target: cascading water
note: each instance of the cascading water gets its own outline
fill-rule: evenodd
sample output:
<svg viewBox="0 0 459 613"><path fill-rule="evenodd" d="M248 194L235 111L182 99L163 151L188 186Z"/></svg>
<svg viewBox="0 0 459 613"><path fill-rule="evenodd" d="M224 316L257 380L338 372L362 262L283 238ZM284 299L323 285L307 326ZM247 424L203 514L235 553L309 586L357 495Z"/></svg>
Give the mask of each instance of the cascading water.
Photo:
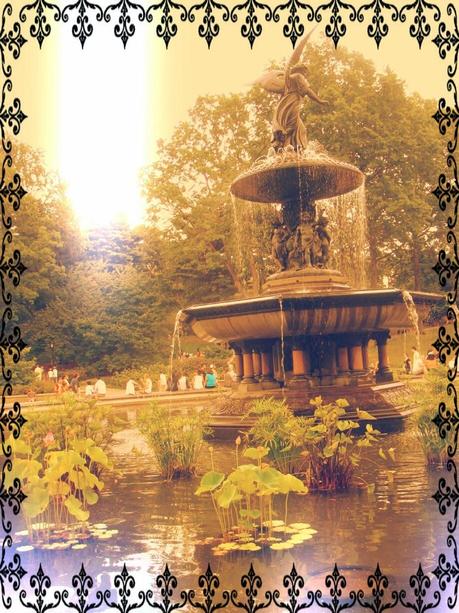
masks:
<svg viewBox="0 0 459 613"><path fill-rule="evenodd" d="M411 295L408 291L404 290L402 293L402 297L406 307L409 319L415 331L416 337L416 346L418 351L422 350L421 349L420 331L419 324L419 318L413 299Z"/></svg>
<svg viewBox="0 0 459 613"><path fill-rule="evenodd" d="M280 316L280 330L281 352L281 369L283 378L284 388L286 383L285 360L285 351L284 328L284 319L283 302L282 298L279 298Z"/></svg>
<svg viewBox="0 0 459 613"><path fill-rule="evenodd" d="M169 367L169 381L172 381L173 369L173 362L175 351L175 347L177 343L178 351L179 355L181 355L181 347L180 334L181 330L180 321L182 314L182 309L180 309L176 315L172 337L171 342L171 349Z"/></svg>
<svg viewBox="0 0 459 613"><path fill-rule="evenodd" d="M366 205L365 188L363 184L357 189L347 194L331 199L321 201L322 207L329 221L330 231L333 238L331 246L331 267L341 271L353 287L362 289L367 287L367 273L366 269L369 256Z"/></svg>

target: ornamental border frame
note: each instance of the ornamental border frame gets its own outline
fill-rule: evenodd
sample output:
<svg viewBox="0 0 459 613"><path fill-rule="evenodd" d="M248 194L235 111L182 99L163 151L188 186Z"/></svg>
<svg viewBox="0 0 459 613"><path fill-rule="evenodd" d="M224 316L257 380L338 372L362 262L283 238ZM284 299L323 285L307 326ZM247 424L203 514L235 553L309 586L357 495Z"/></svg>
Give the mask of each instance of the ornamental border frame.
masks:
<svg viewBox="0 0 459 613"><path fill-rule="evenodd" d="M0 51L3 80L0 105L0 132L2 156L0 183L1 222L3 229L0 257L0 282L3 305L0 323L0 357L3 382L0 413L0 432L3 457L0 476L0 521L4 534L1 539L0 572L1 603L6 610L11 608L13 600L8 591L10 587L16 592L23 607L41 613L61 606L85 613L105 605L123 613L145 606L168 613L186 606L209 613L230 605L251 613L273 606L294 613L315 606L337 613L357 605L377 613L399 606L420 613L436 609L443 604L453 610L458 603L459 575L458 544L455 537L459 510L459 483L455 457L458 448L459 418L457 391L454 383L459 363L458 299L459 257L455 230L458 219L459 191L458 169L455 154L458 142L459 120L458 92L455 80L458 66L459 46L458 9L451 3L414 0L399 7L385 0L369 0L358 6L344 0L328 0L314 8L304 0L287 0L271 6L259 0L243 0L231 7L217 0L202 0L187 7L177 0L159 0L146 7L131 0L117 0L104 8L91 0L77 0L61 7L49 0L33 0L21 6L16 21L9 1L3 6L0 25ZM94 22L117 20L112 30L125 48L140 22L156 23L155 33L167 47L178 32L177 21L192 23L198 19L197 32L209 48L225 22L241 22L240 33L251 49L263 31L262 21L281 23L283 35L294 45L305 29L304 23L326 20L325 33L337 45L346 34L348 21L367 24L366 31L378 49L390 30L388 21L407 23L409 36L416 40L420 49L426 41L434 44L446 66L446 87L449 99L440 98L433 119L437 122L440 135L447 139L445 164L433 193L440 209L446 216L446 244L433 268L438 275L440 287L446 291L448 326L441 325L435 345L443 364L454 359L447 372L446 399L440 402L434 421L443 439L452 432L452 443L448 448L447 478L440 478L434 497L442 516L451 515L447 524L446 549L439 556L433 579L424 573L421 563L408 580L407 589L388 592L390 582L378 565L366 583L373 596L367 599L362 589L345 594L346 580L336 565L324 582L329 594L324 598L321 590L304 590L305 582L294 567L282 580L287 597L283 601L279 590L262 592L262 578L256 574L252 564L241 580L241 589L223 590L219 597L220 581L210 568L198 578L199 590L177 591L178 581L166 566L163 574L152 578L160 592L160 600L151 590L134 592L135 578L124 565L111 590L93 590L94 580L83 567L72 577L72 589L55 590L41 565L29 581L33 596L24 587L26 572L17 553L11 556L12 534L11 514L16 516L25 497L18 480L5 489L5 475L12 468L11 448L6 441L7 432L17 439L25 422L19 401L7 408L7 397L13 394L12 373L4 361L7 354L17 363L25 346L19 326L9 324L13 318L13 294L26 268L14 244L12 215L18 210L26 193L17 174L7 181L5 171L13 166L14 148L6 130L17 136L26 117L13 91L12 62L20 57L22 46L27 42L20 24L41 48L52 30L50 22L70 22L72 34L84 48L86 40L94 34ZM453 590L445 602L442 598L449 587Z"/></svg>

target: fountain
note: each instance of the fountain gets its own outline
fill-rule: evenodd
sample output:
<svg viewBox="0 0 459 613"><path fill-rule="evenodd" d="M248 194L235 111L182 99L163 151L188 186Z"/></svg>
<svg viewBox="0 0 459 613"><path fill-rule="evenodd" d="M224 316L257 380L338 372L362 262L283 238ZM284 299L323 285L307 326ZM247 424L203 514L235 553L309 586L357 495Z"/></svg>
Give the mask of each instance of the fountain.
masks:
<svg viewBox="0 0 459 613"><path fill-rule="evenodd" d="M300 41L284 69L267 72L258 82L266 90L280 95L272 125L273 133L272 146L267 155L256 162L247 172L236 178L231 187L232 195L243 200L282 206L272 231L272 255L280 270L267 279L259 297L189 307L183 310L182 321L189 324L197 336L207 341L225 342L233 349L238 382L233 394L248 400L261 395L285 397L295 412L307 412L310 398L319 395L329 400L344 397L355 407L368 408L382 420L401 417L400 407L404 385L395 382L388 360L387 344L391 331L405 330L413 325L413 306L422 322L432 305L442 300L441 295L410 291L410 309L406 309L406 293L398 289L363 290L353 289L340 271L328 268L331 240L327 218L317 210L317 200L337 197L362 188L365 176L355 166L335 160L307 141L306 130L300 116L301 103L306 96L318 104L328 104L311 89L304 64L299 63L310 33ZM372 370L368 356L368 346L371 339L377 343L378 365Z"/></svg>

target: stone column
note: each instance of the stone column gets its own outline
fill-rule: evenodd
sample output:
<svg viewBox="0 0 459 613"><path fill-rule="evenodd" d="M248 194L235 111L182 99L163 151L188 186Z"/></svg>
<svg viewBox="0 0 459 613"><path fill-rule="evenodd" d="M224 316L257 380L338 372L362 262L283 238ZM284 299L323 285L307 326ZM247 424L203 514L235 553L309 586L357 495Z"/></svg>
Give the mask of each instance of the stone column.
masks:
<svg viewBox="0 0 459 613"><path fill-rule="evenodd" d="M364 338L362 345L362 349L363 367L365 371L369 371L369 367L368 346L368 338Z"/></svg>
<svg viewBox="0 0 459 613"><path fill-rule="evenodd" d="M338 346L336 351L337 359L337 369L339 374L348 374L349 370L349 361L348 350L346 346Z"/></svg>
<svg viewBox="0 0 459 613"><path fill-rule="evenodd" d="M251 348L245 347L244 346L242 355L243 359L243 383L254 383L255 381L254 377L253 358L253 353Z"/></svg>
<svg viewBox="0 0 459 613"><path fill-rule="evenodd" d="M363 359L362 348L361 344L353 344L349 349L349 358L350 368L351 372L363 372Z"/></svg>
<svg viewBox="0 0 459 613"><path fill-rule="evenodd" d="M393 381L393 374L390 369L387 347L387 342L390 336L389 331L383 331L374 335L377 344L378 352L378 366L376 374L376 381L380 382Z"/></svg>
<svg viewBox="0 0 459 613"><path fill-rule="evenodd" d="M260 377L262 373L261 366L261 359L260 350L256 348L254 349L253 350L253 367L254 375L255 379Z"/></svg>
<svg viewBox="0 0 459 613"><path fill-rule="evenodd" d="M306 364L305 353L303 348L300 344L295 344L292 348L292 355L293 375L295 379L304 379L306 375Z"/></svg>
<svg viewBox="0 0 459 613"><path fill-rule="evenodd" d="M263 348L261 352L261 373L262 381L273 381L273 361L272 348Z"/></svg>
<svg viewBox="0 0 459 613"><path fill-rule="evenodd" d="M239 382L238 383L242 380L243 376L243 361L242 352L239 348L233 350L234 352L235 369L236 375L236 382Z"/></svg>

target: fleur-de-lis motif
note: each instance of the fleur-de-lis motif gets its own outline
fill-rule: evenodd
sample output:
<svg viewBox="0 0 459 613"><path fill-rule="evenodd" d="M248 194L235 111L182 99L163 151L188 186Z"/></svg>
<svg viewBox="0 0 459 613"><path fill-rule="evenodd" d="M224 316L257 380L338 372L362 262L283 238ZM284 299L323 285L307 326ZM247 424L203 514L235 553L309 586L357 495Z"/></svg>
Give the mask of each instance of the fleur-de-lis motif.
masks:
<svg viewBox="0 0 459 613"><path fill-rule="evenodd" d="M28 117L22 112L21 105L19 98L14 98L11 105L7 107L6 100L7 92L12 90L12 81L8 78L3 84L0 108L0 128L2 139L2 145L5 152L9 153L12 147L11 143L6 136L6 127L9 127L15 136L19 133L22 121Z"/></svg>
<svg viewBox="0 0 459 613"><path fill-rule="evenodd" d="M438 427L440 437L443 438L447 437L452 430L454 433L453 439L448 448L448 455L452 458L455 454L457 449L457 445L459 426L459 415L457 403L457 393L454 385L450 383L447 387L448 393L449 395L453 396L454 406L454 411L452 411L447 407L446 403L442 402L439 405L437 414L432 421ZM456 361L454 372L450 373L455 376L457 365Z"/></svg>
<svg viewBox="0 0 459 613"><path fill-rule="evenodd" d="M57 5L45 0L35 0L35 1L22 7L19 14L20 21L24 23L27 19L27 12L32 11L34 15L33 23L30 27L29 31L32 37L37 39L40 49L46 37L50 35L51 31L51 27L47 20L47 11L51 11L56 22L60 20L61 14L60 8Z"/></svg>
<svg viewBox="0 0 459 613"><path fill-rule="evenodd" d="M445 59L447 54L452 50L454 50L453 62L449 65L447 70L450 77L454 77L456 73L457 69L459 49L459 29L456 9L454 5L450 3L447 7L447 13L449 16L453 15L454 29L449 30L445 21L440 22L437 36L433 40L434 44L438 47L440 58Z"/></svg>
<svg viewBox="0 0 459 613"><path fill-rule="evenodd" d="M2 212L2 221L5 228L8 229L12 226L12 217L7 213L6 202L11 205L14 211L19 210L22 198L27 194L26 190L22 187L19 174L15 173L10 181L6 182L6 173L7 167L12 167L12 159L11 155L6 155L3 161L0 182L0 201Z"/></svg>
<svg viewBox="0 0 459 613"><path fill-rule="evenodd" d="M453 92L454 107L447 104L445 98L441 98L439 101L438 108L433 117L439 125L439 130L442 135L446 134L447 129L453 126L454 130L452 139L448 143L448 149L451 154L455 151L457 144L459 124L459 112L457 94L457 88L455 82L450 78L447 83L447 90Z"/></svg>
<svg viewBox="0 0 459 613"><path fill-rule="evenodd" d="M190 23L195 20L195 11L204 10L204 16L202 21L198 28L198 32L199 36L205 39L209 50L213 39L220 33L220 27L215 18L214 11L220 11L223 13L222 18L223 21L228 21L230 16L230 12L227 6L214 0L203 0L203 2L191 6L188 13L188 18Z"/></svg>
<svg viewBox="0 0 459 613"><path fill-rule="evenodd" d="M431 580L424 572L420 563L417 573L411 576L409 583L415 598L414 603L407 599L406 592L403 588L399 594L400 601L404 607L412 610L416 613L425 613L425 611L436 608L441 600L440 594L438 590L435 590L432 595L433 600L429 601L428 591L431 585Z"/></svg>
<svg viewBox="0 0 459 613"><path fill-rule="evenodd" d="M357 598L358 602L363 608L370 609L375 613L381 613L386 610L394 608L398 601L398 595L397 591L392 591L390 602L384 602L384 595L389 585L389 580L381 571L379 564L378 563L374 575L368 576L368 586L372 591L372 595L371 599L365 599L365 595L363 590L359 590L357 593Z"/></svg>
<svg viewBox="0 0 459 613"><path fill-rule="evenodd" d="M459 507L459 487L457 469L454 461L448 459L447 466L448 471L453 473L453 486L448 485L446 480L444 477L440 478L437 492L433 495L433 499L438 503L440 513L444 516L451 507L453 510L453 519L448 521L447 528L450 533L454 533L457 527Z"/></svg>
<svg viewBox="0 0 459 613"><path fill-rule="evenodd" d="M426 0L414 0L414 2L405 5L400 9L399 16L400 22L405 22L406 18L407 12L414 10L416 13L413 22L410 26L409 31L410 35L417 40L420 49L424 40L431 33L431 27L429 24L425 13L429 11L433 11L433 18L437 23L440 19L441 13L439 7L435 4L431 3Z"/></svg>
<svg viewBox="0 0 459 613"><path fill-rule="evenodd" d="M326 587L329 588L330 597L325 600L322 600L322 593L319 589L315 595L316 602L321 608L325 608L329 610L333 613L338 613L346 609L353 607L357 600L357 596L355 592L350 592L348 598L342 599L343 594L343 590L347 585L345 577L340 573L336 564L335 565L332 574L326 576L325 583Z"/></svg>
<svg viewBox="0 0 459 613"><path fill-rule="evenodd" d="M45 602L47 592L51 587L51 581L49 576L45 575L41 563L36 575L32 575L30 581L30 585L34 590L34 594L35 600L32 602L26 600L27 593L24 589L20 591L19 598L23 606L33 610L37 613L44 613L49 610L57 607L61 601L61 596L60 592L56 590L54 593L54 602Z"/></svg>
<svg viewBox="0 0 459 613"><path fill-rule="evenodd" d="M69 19L69 14L73 11L78 13L75 23L72 26L72 35L79 40L83 50L86 39L92 35L94 28L89 19L90 12L95 11L95 18L99 23L103 18L103 10L99 5L89 2L89 0L77 0L77 2L65 6L62 12L62 21L66 23Z"/></svg>
<svg viewBox="0 0 459 613"><path fill-rule="evenodd" d="M184 590L180 594L181 601L177 603L173 603L172 600L177 584L177 579L170 571L167 564L166 565L164 573L156 577L156 584L160 591L162 602L155 601L152 590L147 591L146 598L147 603L152 607L158 609L163 613L170 613L175 610L183 607L187 601L187 595Z"/></svg>
<svg viewBox="0 0 459 613"><path fill-rule="evenodd" d="M265 21L270 21L272 18L272 10L268 5L257 1L258 0L247 0L243 3L235 5L231 11L231 21L236 22L238 18L237 11L241 11L245 9L247 12L245 22L241 27L241 32L242 36L248 39L251 49L253 45L257 37L261 35L262 31L262 26L259 22L256 14L256 10L265 11Z"/></svg>
<svg viewBox="0 0 459 613"><path fill-rule="evenodd" d="M310 591L307 592L307 596L308 600L301 602L300 599L301 591L304 586L304 580L302 576L298 574L294 564L289 574L284 576L283 581L283 586L287 589L288 601L284 602L280 600L280 594L279 590L274 590L273 595L273 601L276 606L281 609L285 609L290 613L298 613L303 610L311 607L314 603L314 592Z"/></svg>
<svg viewBox="0 0 459 613"><path fill-rule="evenodd" d="M448 536L447 543L449 548L448 555L442 553L439 557L438 565L433 572L439 583L439 585L442 590L446 590L449 583L454 583L453 594L448 597L447 602L449 610L456 610L456 607L458 599L459 577L459 564L457 542L452 534Z"/></svg>
<svg viewBox="0 0 459 613"><path fill-rule="evenodd" d="M162 38L167 49L171 39L177 34L178 28L172 17L172 11L179 11L181 21L187 21L187 11L185 6L172 0L162 0L159 2L149 6L146 12L146 18L148 22L153 22L153 12L158 11L162 12L161 22L156 26L156 32L159 37Z"/></svg>
<svg viewBox="0 0 459 613"><path fill-rule="evenodd" d="M6 595L5 584L7 580L16 593L20 587L22 579L26 574L26 572L22 566L19 554L14 554L12 561L6 563L5 552L7 548L11 547L12 543L12 538L8 533L3 540L2 545L2 553L0 561L0 586L2 602L5 609L11 609L12 601L11 597Z"/></svg>
<svg viewBox="0 0 459 613"><path fill-rule="evenodd" d="M241 578L241 585L245 590L246 601L242 602L237 599L238 594L236 589L231 591L231 602L235 607L243 609L249 613L254 613L259 610L269 607L272 601L272 594L269 590L265 592L265 602L258 601L258 592L262 587L262 578L256 574L252 563L248 572L248 573Z"/></svg>
<svg viewBox="0 0 459 613"><path fill-rule="evenodd" d="M337 47L339 41L345 34L347 30L346 26L343 22L342 14L346 11L350 13L349 17L350 21L354 21L357 17L357 12L353 5L340 0L330 0L330 2L318 6L315 12L315 17L317 22L321 22L322 18L321 12L330 10L331 14L329 23L326 25L325 32L326 36L333 40L335 47Z"/></svg>
<svg viewBox="0 0 459 613"><path fill-rule="evenodd" d="M447 222L449 227L452 228L456 225L458 212L459 198L459 187L457 165L453 155L448 155L447 160L447 164L453 171L453 179L447 179L445 174L440 174L438 186L431 192L439 201L439 208L443 211L445 211L447 207L452 205L453 211L449 216Z"/></svg>
<svg viewBox="0 0 459 613"><path fill-rule="evenodd" d="M0 50L2 70L5 77L10 77L12 73L11 65L6 63L6 49L12 54L13 59L19 59L21 48L27 40L22 36L20 24L16 21L8 32L6 29L6 17L12 15L12 6L8 2L4 7L2 14L0 30Z"/></svg>
<svg viewBox="0 0 459 613"><path fill-rule="evenodd" d="M98 591L96 595L96 600L92 602L89 601L89 595L90 591L93 586L93 578L87 574L83 564L78 574L74 575L72 579L72 585L76 590L77 601L73 602L68 600L69 595L67 590L62 591L62 603L68 608L74 609L79 613L87 613L93 609L98 608L103 601L103 595L101 591Z"/></svg>
<svg viewBox="0 0 459 613"><path fill-rule="evenodd" d="M442 249L439 253L438 260L433 269L439 275L439 282L441 287L445 287L448 291L446 298L449 304L454 304L457 293L459 262L457 242L454 232L449 231L447 235L447 241L452 245L448 253Z"/></svg>
<svg viewBox="0 0 459 613"><path fill-rule="evenodd" d="M213 573L209 563L205 574L200 575L198 582L199 586L202 590L204 598L204 602L196 601L195 598L195 591L191 589L188 593L188 601L191 606L199 609L207 613L212 613L217 610L226 607L229 601L229 592L224 592L223 597L223 601L219 602L214 602L216 591L220 584L218 577Z"/></svg>
<svg viewBox="0 0 459 613"><path fill-rule="evenodd" d="M21 406L19 402L15 401L12 407L6 408L5 405L5 396L8 392L11 393L11 387L9 383L3 387L1 410L0 415L0 422L1 426L0 431L3 451L3 455L10 455L5 448L5 433L10 432L16 440L19 437L22 427L27 421L22 414L21 410Z"/></svg>
<svg viewBox="0 0 459 613"><path fill-rule="evenodd" d="M280 13L283 11L288 11L289 15L287 22L283 27L283 35L291 40L292 44L292 47L295 47L296 42L304 33L305 28L302 22L305 21L314 21L314 8L310 5L299 0L288 0L287 2L279 4L273 9L273 21L277 23L280 19ZM303 20L300 17L300 12L304 12L306 13Z"/></svg>
<svg viewBox="0 0 459 613"><path fill-rule="evenodd" d="M104 13L104 18L106 22L110 22L111 18L110 12L119 12L120 15L114 29L115 36L121 39L124 48L125 48L130 37L132 37L135 33L136 29L135 25L131 22L131 13L136 12L138 21L141 22L145 20L145 10L142 5L136 3L129 0L119 0L117 4L112 4L106 7Z"/></svg>
<svg viewBox="0 0 459 613"><path fill-rule="evenodd" d="M114 583L116 589L117 587L118 595L117 601L110 600L111 596L110 590L105 590L103 597L104 602L111 608L116 609L122 613L128 613L132 610L139 608L145 603L145 593L142 591L138 592L138 600L135 600L132 594L132 591L135 586L135 580L133 576L128 573L126 565L124 563L122 571L120 574L115 576Z"/></svg>
<svg viewBox="0 0 459 613"><path fill-rule="evenodd" d="M358 9L357 18L359 22L364 22L364 11L369 11L374 13L371 21L367 28L368 35L374 39L378 48L382 40L389 33L389 28L384 19L384 10L391 11L391 17L393 22L397 21L398 13L396 6L383 0L373 0L370 2L363 5Z"/></svg>

